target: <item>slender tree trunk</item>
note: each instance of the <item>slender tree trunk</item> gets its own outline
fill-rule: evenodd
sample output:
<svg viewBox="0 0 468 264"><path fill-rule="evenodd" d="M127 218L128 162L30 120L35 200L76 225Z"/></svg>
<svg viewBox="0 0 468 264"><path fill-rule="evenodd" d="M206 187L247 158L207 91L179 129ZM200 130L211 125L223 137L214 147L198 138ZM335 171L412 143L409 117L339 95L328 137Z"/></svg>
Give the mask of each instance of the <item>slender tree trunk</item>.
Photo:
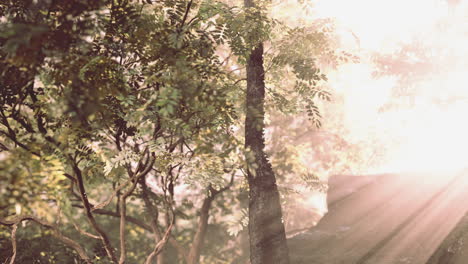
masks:
<svg viewBox="0 0 468 264"><path fill-rule="evenodd" d="M265 144L264 133L264 118L265 114L264 110L265 88L263 58L263 44L259 43L251 52L247 61L247 80L246 103L245 138L245 146L248 153L246 159L250 162L253 155L255 167L249 166L247 171L249 187L249 225L250 247L250 256L251 264L289 264L289 256L284 226L282 220L282 214L279 194L274 173L264 151ZM254 0L244 0L245 7L254 7Z"/></svg>
<svg viewBox="0 0 468 264"><path fill-rule="evenodd" d="M209 213L214 197L210 196L204 199L202 207L200 211L200 216L196 233L193 239L191 247L188 255L187 264L198 264L199 262L201 250L203 246L206 233L208 227L208 223Z"/></svg>
<svg viewBox="0 0 468 264"><path fill-rule="evenodd" d="M210 211L213 202L217 195L229 189L233 184L234 178L233 174L230 181L227 185L220 189L216 190L210 185L208 188L208 192L209 192L207 196L204 200L200 211L200 215L198 223L198 227L194 236L191 247L186 260L188 264L198 264L199 262L202 246L203 248L205 237L207 232L208 224L208 220L210 215Z"/></svg>

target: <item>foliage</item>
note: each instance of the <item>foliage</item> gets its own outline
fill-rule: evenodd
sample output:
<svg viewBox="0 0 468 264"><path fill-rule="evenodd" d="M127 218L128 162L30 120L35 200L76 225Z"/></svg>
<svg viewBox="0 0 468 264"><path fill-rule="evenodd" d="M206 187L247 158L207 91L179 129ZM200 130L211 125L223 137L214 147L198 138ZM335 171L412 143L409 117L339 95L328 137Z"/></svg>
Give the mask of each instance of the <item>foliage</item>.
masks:
<svg viewBox="0 0 468 264"><path fill-rule="evenodd" d="M241 230L235 230L226 219L246 220L235 216L245 209L245 184L242 171L246 161L242 160L243 136L239 131L244 113L243 105L244 85L238 71L233 72L231 66L242 68L251 46L260 40L269 42L273 49L266 56L270 62L268 77L269 110L285 113L307 113L316 126L321 125L316 99L331 100L330 92L322 87L327 79L316 59L311 59L309 53L335 55L328 45L330 31L320 28L287 29L285 34L274 33L288 27L268 17L266 6L252 19L257 10L239 8L219 1L124 1L112 0L22 1L10 0L0 4L0 70L0 202L2 225L11 227L17 226L18 261L51 261L56 259L102 263L115 263L118 257L131 263L143 263L153 251L169 259L190 262L188 252L200 250L203 244L193 242L194 237L203 236L210 242L202 252L207 263L219 263L217 258L233 259L242 254L233 243L211 243L215 241L228 241ZM41 220L23 227L26 220L12 223L14 216L31 215ZM10 236L10 229L1 227L2 247L12 250L6 241ZM23 247L29 243L35 252L44 252L45 256L29 256ZM47 248L43 247L41 236L59 239ZM64 237L76 242L78 246L63 245ZM199 230L200 225L206 226L211 232ZM81 246L89 259L79 254ZM11 256L2 255L2 261Z"/></svg>

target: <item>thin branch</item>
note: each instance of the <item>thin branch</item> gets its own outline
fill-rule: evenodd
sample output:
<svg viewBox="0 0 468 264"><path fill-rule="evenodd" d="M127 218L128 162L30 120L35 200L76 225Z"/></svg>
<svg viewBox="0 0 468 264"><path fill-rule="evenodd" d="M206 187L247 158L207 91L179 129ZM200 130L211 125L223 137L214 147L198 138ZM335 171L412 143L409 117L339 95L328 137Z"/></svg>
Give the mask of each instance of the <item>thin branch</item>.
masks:
<svg viewBox="0 0 468 264"><path fill-rule="evenodd" d="M94 239L100 239L100 237L96 235L90 233L80 228L79 225L74 222L72 222L73 225L77 231L81 234Z"/></svg>
<svg viewBox="0 0 468 264"><path fill-rule="evenodd" d="M162 237L157 224L159 213L157 209L150 200L148 195L149 191L144 178L139 181L143 191L142 195L146 208L148 209L149 215L151 219L150 224L151 222L151 228L154 234L154 239L156 244L153 250L147 258L145 263L150 264L154 258L162 251L170 238L171 231L175 223L175 214L171 205L169 205L171 209L172 220L171 220L169 225L165 233Z"/></svg>
<svg viewBox="0 0 468 264"><path fill-rule="evenodd" d="M239 79L233 83L233 85L237 85L238 83L242 81L246 81L248 79L244 78L240 78L242 79Z"/></svg>
<svg viewBox="0 0 468 264"><path fill-rule="evenodd" d="M220 61L220 65L227 65L227 64L229 60L233 54L231 51L228 55L228 56L225 57L221 63Z"/></svg>
<svg viewBox="0 0 468 264"><path fill-rule="evenodd" d="M175 214L172 206L170 205L169 205L171 209L171 220L169 226L168 226L164 235L162 239L157 242L152 252L147 258L145 262L145 264L151 264L154 257L158 255L164 248L164 247L169 239L171 234L171 232L175 223Z"/></svg>
<svg viewBox="0 0 468 264"><path fill-rule="evenodd" d="M230 180L228 184L222 188L218 190L216 190L210 186L209 186L212 197L213 196L217 195L227 190L231 187L232 187L233 183L234 183L234 179L235 171L231 174L231 176Z"/></svg>
<svg viewBox="0 0 468 264"><path fill-rule="evenodd" d="M188 264L188 250L181 245L177 240L170 236L169 241L169 242L186 261ZM135 225L149 232L154 232L152 227L141 220L133 217L131 216L126 215L126 221ZM119 213L103 209L98 209L93 212L100 215L104 215L114 217L120 217ZM83 206L79 205L73 205L74 207L83 208Z"/></svg>
<svg viewBox="0 0 468 264"><path fill-rule="evenodd" d="M150 160L144 170L140 173L135 176L131 175L130 179L133 181L131 187L123 193L121 197L119 202L120 218L120 225L119 229L120 233L120 256L119 263L124 264L126 259L126 248L125 243L126 241L125 236L126 214L126 199L132 194L136 187L139 180L148 174L153 166L156 159L154 153L151 156Z"/></svg>
<svg viewBox="0 0 468 264"><path fill-rule="evenodd" d="M96 221L92 213L90 203L88 199L84 185L83 179L81 171L75 162L72 167L74 172L76 176L77 181L82 202L84 206L87 218L93 229L98 233L100 237L107 254L113 263L118 263L117 259L115 255L114 250L111 245L108 237L106 233L100 227Z"/></svg>
<svg viewBox="0 0 468 264"><path fill-rule="evenodd" d="M12 227L11 235L12 249L13 253L10 262L10 264L14 264L15 263L15 259L17 254L17 244L16 239L17 225L19 224L14 224Z"/></svg>
<svg viewBox="0 0 468 264"><path fill-rule="evenodd" d="M134 217L126 215L126 221L135 225L150 232L152 232L152 230L151 226L147 224L143 221ZM120 217L120 214L121 213L103 209L98 209L94 211L95 214L102 215L110 216L115 217ZM71 205L76 208L81 208L81 209L85 208L81 205L75 204Z"/></svg>
<svg viewBox="0 0 468 264"><path fill-rule="evenodd" d="M86 253L84 249L75 241L63 235L56 226L33 216L25 215L27 216L18 216L10 220L5 219L0 217L0 224L6 226L13 226L14 229L21 222L30 220L43 226L48 229L52 230L52 235L58 239L63 243L68 246L74 249L79 255L82 260L86 263L91 264L92 263L89 257ZM10 264L14 263L14 258L16 254L15 251L12 260L13 262L10 261ZM12 239L16 239L16 235L15 233L14 237L12 232ZM15 244L13 248L16 252L16 248Z"/></svg>
<svg viewBox="0 0 468 264"><path fill-rule="evenodd" d="M91 209L92 212L96 211L105 207L111 203L113 199L124 187L131 182L131 179L128 180L117 187L108 199L101 203L93 206Z"/></svg>
<svg viewBox="0 0 468 264"><path fill-rule="evenodd" d="M25 145L18 141L16 134L14 132L9 126L8 121L7 123L3 123L7 128L8 129L8 133L4 131L0 130L0 134L2 134L4 135L11 140L18 146L35 155L38 157L40 157L42 156L38 153L30 149Z"/></svg>
<svg viewBox="0 0 468 264"><path fill-rule="evenodd" d="M188 4L187 3L187 7L183 18L182 21L179 31L181 31L184 26L190 10L193 3L193 0L190 0Z"/></svg>
<svg viewBox="0 0 468 264"><path fill-rule="evenodd" d="M92 212L96 210L101 209L105 207L110 204L115 196L130 183L132 183L134 179L133 177L129 177L131 178L118 186L113 192L110 197L103 202L97 205L92 206L91 210ZM146 161L145 161L143 166L144 170L137 178L141 177L142 174L146 175L151 169L152 165L149 168L148 164L149 164L151 160L151 158L149 155ZM153 163L154 165L154 160ZM138 173L138 168L137 171Z"/></svg>
<svg viewBox="0 0 468 264"><path fill-rule="evenodd" d="M231 70L227 72L228 75L233 72L236 71L238 71L239 69L239 71L243 69L245 69L245 67L238 67L240 68L236 68Z"/></svg>

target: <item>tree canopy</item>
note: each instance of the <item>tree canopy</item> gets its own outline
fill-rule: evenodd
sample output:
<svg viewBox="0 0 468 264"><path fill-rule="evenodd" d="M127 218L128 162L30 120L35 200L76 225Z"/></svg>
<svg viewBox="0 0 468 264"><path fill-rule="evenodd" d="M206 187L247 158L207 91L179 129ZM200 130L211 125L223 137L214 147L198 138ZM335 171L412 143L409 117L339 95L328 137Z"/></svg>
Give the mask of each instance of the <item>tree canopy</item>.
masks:
<svg viewBox="0 0 468 264"><path fill-rule="evenodd" d="M272 120L275 114L305 114L316 128L322 126L318 101L331 99L325 85L327 79L321 68L354 59L351 54L337 52L333 44L333 31L328 20L302 27L292 27L268 15L269 4L259 1L254 8L222 1L189 1L179 0L145 1L105 0L29 1L9 0L0 4L0 209L0 236L1 260L22 263L155 263L198 263L202 254L204 263L238 263L247 257L247 249L240 246L245 235L238 235L246 224L247 192L246 170L259 166L244 147L245 90L246 64L254 46L261 42L265 43L266 110ZM299 171L289 164L277 163L281 182ZM295 151L293 143L279 155L272 154L273 161L287 157ZM310 179L310 173L301 171L302 179Z"/></svg>

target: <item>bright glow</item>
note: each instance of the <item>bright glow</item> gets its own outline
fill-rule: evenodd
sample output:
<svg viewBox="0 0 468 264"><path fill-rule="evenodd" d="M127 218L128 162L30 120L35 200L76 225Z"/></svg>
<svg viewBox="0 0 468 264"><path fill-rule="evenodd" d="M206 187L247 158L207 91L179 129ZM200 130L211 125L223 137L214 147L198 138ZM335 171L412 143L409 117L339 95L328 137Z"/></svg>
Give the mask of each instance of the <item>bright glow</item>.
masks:
<svg viewBox="0 0 468 264"><path fill-rule="evenodd" d="M311 208L317 213L323 216L324 214L328 212L326 197L327 197L325 193L313 192L315 193L310 194L304 204L308 207L306 208Z"/></svg>
<svg viewBox="0 0 468 264"><path fill-rule="evenodd" d="M339 33L346 40L352 32L359 38L359 45L356 49L356 41L344 41L345 48L356 50L361 57L361 64L344 65L329 75L330 83L338 97L343 98L343 125L348 133L344 136L348 142L358 143L363 142L372 145L371 140L376 140L385 146L383 161L377 166L366 168L368 173L382 172L421 171L454 171L468 166L468 124L465 120L468 112L468 33L467 28L468 20L464 15L467 9L467 1L462 1L455 11L449 11L445 0L404 0L386 1L364 0L349 1L339 0L320 0L315 3L315 17L332 17L336 19ZM410 83L407 88L413 94L412 98L404 95L399 97L391 94L398 82L397 76L373 77L374 65L370 54L382 53L391 54L399 51L401 44L409 44L416 38L432 51L428 60L431 67L436 67L433 74L424 75L423 79ZM333 124L326 129L334 130ZM415 63L417 58L413 55Z"/></svg>
<svg viewBox="0 0 468 264"><path fill-rule="evenodd" d="M377 0L357 0L353 1L341 0L321 0L316 2L316 12L319 17L334 17L340 25L355 33L361 39L361 47L365 49L379 50L392 49L395 40L402 41L409 41L413 33L417 32L422 28L431 27L437 19L447 14L447 9L444 1L436 0L395 0L391 1Z"/></svg>

